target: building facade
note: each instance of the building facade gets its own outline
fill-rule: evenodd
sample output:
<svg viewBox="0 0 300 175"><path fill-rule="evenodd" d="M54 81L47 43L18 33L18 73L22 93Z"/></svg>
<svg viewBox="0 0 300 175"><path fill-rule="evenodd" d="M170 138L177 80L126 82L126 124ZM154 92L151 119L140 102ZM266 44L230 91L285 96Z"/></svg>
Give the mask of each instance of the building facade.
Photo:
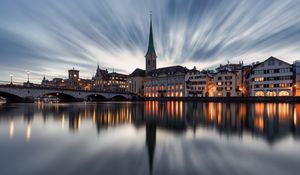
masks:
<svg viewBox="0 0 300 175"><path fill-rule="evenodd" d="M279 59L274 57L269 58L263 62L255 65L252 70L250 77L250 86L251 96L293 96L293 69L292 65Z"/></svg>
<svg viewBox="0 0 300 175"><path fill-rule="evenodd" d="M185 68L181 66L173 66L171 67L166 67L153 70L149 72L146 76L145 82L144 84L145 88L145 92L144 93L146 97L184 97L185 95L185 76L188 70Z"/></svg>
<svg viewBox="0 0 300 175"><path fill-rule="evenodd" d="M108 74L108 80L107 87L109 91L118 92L126 92L128 90L128 86L127 81L128 75L115 72L113 72Z"/></svg>
<svg viewBox="0 0 300 175"><path fill-rule="evenodd" d="M136 94L140 96L144 96L144 88L145 74L146 76L145 70L144 70L137 68L129 75L127 79L128 89L129 92Z"/></svg>
<svg viewBox="0 0 300 175"><path fill-rule="evenodd" d="M99 65L98 64L96 72L94 77L92 77L92 82L93 86L92 89L95 90L103 91L107 89L108 76L108 72L107 69L103 70L105 69L100 69Z"/></svg>
<svg viewBox="0 0 300 175"><path fill-rule="evenodd" d="M242 81L241 83L242 76L241 75L241 70L237 71L238 70L220 70L214 75L213 80L214 85L213 94L214 97L227 97L238 96L242 96L242 93L240 89Z"/></svg>
<svg viewBox="0 0 300 175"><path fill-rule="evenodd" d="M212 86L213 88L212 81L212 76L210 73L210 71L203 70L203 71L196 70L195 66L192 70L188 70L186 75L185 78L185 84L186 86L185 91L186 89L185 95L189 97L206 97L213 96L212 91Z"/></svg>
<svg viewBox="0 0 300 175"><path fill-rule="evenodd" d="M213 85L214 85L211 91L214 97L229 97L244 96L245 94L243 90L243 78L244 78L242 73L243 67L243 63L234 64L230 64L229 62L225 65L221 65L215 70L218 71L214 74L213 79Z"/></svg>

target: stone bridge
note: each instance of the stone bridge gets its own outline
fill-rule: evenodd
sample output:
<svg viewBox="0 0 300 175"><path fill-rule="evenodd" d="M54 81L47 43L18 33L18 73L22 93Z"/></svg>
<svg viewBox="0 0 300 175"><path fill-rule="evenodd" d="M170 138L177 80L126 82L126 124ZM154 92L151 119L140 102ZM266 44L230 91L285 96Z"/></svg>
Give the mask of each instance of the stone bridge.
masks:
<svg viewBox="0 0 300 175"><path fill-rule="evenodd" d="M137 95L125 92L110 92L90 91L78 90L51 88L35 87L31 87L11 85L0 85L0 97L1 97L5 98L8 103L11 102L34 102L34 100L44 96L51 95L59 98L61 102L62 101L65 102L80 101L89 100L93 101L110 100L133 100L137 98Z"/></svg>

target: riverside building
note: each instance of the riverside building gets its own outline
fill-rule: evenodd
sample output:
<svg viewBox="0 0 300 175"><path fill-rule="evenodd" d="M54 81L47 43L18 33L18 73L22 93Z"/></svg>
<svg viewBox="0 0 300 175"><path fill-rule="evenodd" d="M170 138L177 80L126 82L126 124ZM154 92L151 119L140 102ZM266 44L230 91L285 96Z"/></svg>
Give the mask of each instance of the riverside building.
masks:
<svg viewBox="0 0 300 175"><path fill-rule="evenodd" d="M212 89L212 93L214 97L227 97L238 96L242 96L244 95L242 83L243 78L242 73L243 63L235 64L229 64L229 63L226 65L220 65L217 69L216 67L217 72L213 77L213 82L214 86Z"/></svg>
<svg viewBox="0 0 300 175"><path fill-rule="evenodd" d="M93 88L91 89L98 91L114 91L123 92L127 91L128 87L127 81L126 80L128 77L128 75L123 74L115 72L109 73L108 73L107 69L100 69L98 65L94 78L93 76L92 78Z"/></svg>
<svg viewBox="0 0 300 175"><path fill-rule="evenodd" d="M213 76L211 72L206 70L200 71L196 69L196 67L195 66L192 70L188 70L186 75L185 78L186 90L185 95L189 97L206 97L213 96L211 89L213 88L212 80L212 76Z"/></svg>
<svg viewBox="0 0 300 175"><path fill-rule="evenodd" d="M140 95L140 96L144 96L144 86L145 74L145 70L144 70L137 68L128 76L127 80L128 88L129 92Z"/></svg>
<svg viewBox="0 0 300 175"><path fill-rule="evenodd" d="M279 59L274 57L271 57L266 60L265 61L255 65L252 69L252 70L251 74L249 78L250 84L250 95L253 96L293 96L293 69L292 65Z"/></svg>
<svg viewBox="0 0 300 175"><path fill-rule="evenodd" d="M157 56L155 50L153 37L152 24L152 14L150 17L150 27L149 38L148 49L145 58L145 68L146 66L144 85L144 95L147 97L181 97L185 96L185 76L188 69L184 67L180 66L175 66L165 67L157 69Z"/></svg>

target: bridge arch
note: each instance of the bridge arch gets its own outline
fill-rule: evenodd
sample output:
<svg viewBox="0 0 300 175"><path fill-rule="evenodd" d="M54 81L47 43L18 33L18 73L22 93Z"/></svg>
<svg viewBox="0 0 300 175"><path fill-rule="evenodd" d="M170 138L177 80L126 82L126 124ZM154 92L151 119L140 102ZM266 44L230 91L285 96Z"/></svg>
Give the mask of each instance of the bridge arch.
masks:
<svg viewBox="0 0 300 175"><path fill-rule="evenodd" d="M112 97L112 100L125 100L129 99L125 96L120 94L118 95L116 95Z"/></svg>
<svg viewBox="0 0 300 175"><path fill-rule="evenodd" d="M104 96L99 94L88 94L90 95L86 96L87 101L104 101L108 99Z"/></svg>
<svg viewBox="0 0 300 175"><path fill-rule="evenodd" d="M11 93L5 92L0 91L0 96L6 99L6 102L11 102L9 103L18 102L24 102L25 100L25 99L19 96L15 95Z"/></svg>
<svg viewBox="0 0 300 175"><path fill-rule="evenodd" d="M59 98L60 102L71 102L78 101L78 98L77 98L70 94L62 92L47 92L49 93L44 93L39 96L40 97L52 96L55 97Z"/></svg>

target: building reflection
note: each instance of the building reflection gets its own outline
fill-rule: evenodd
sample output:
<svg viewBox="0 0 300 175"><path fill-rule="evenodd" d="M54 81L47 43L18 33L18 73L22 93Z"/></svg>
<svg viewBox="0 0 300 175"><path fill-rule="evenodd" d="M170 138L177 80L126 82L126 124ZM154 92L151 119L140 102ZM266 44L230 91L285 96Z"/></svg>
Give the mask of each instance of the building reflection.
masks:
<svg viewBox="0 0 300 175"><path fill-rule="evenodd" d="M156 141L156 123L154 122L146 122L146 144L148 153L149 163L149 169L151 175L153 171L153 166L154 156Z"/></svg>
<svg viewBox="0 0 300 175"><path fill-rule="evenodd" d="M299 138L300 124L300 104L284 103L243 103L239 104L231 103L203 103L175 101L148 101L137 103L98 103L76 104L34 104L19 105L13 108L2 106L0 112L0 122L6 122L9 130L9 137L12 138L15 133L15 120L18 120L22 115L26 127L25 131L26 139L31 137L31 128L36 117L41 117L46 125L49 118L63 127L68 127L71 132L79 131L82 123L92 122L96 129L97 133L110 127L116 127L120 125L132 124L137 128L141 128L146 125L146 131L150 132L149 123L157 128L163 128L175 132L184 132L188 129L192 129L195 134L199 127L211 130L215 130L222 135L237 135L241 137L245 131L253 135L264 138L267 142L271 143L290 134L295 138Z"/></svg>

